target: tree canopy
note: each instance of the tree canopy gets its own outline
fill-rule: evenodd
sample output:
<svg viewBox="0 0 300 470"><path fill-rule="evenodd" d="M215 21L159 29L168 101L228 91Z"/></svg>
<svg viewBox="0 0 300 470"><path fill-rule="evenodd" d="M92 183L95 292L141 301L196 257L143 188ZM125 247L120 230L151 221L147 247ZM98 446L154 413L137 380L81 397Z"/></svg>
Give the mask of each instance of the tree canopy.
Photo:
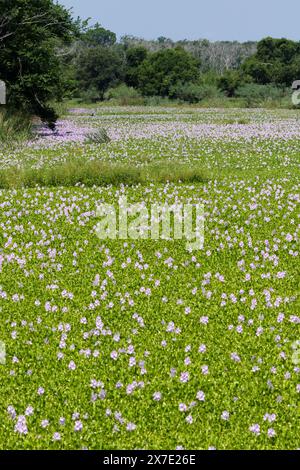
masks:
<svg viewBox="0 0 300 470"><path fill-rule="evenodd" d="M0 76L8 85L8 106L18 110L22 110L39 116L53 127L56 119L56 114L49 104L50 100L58 100L63 97L65 86L64 75L57 51L59 46L70 43L73 38L79 33L79 22L73 21L70 12L63 7L50 0L0 0Z"/></svg>
<svg viewBox="0 0 300 470"><path fill-rule="evenodd" d="M255 83L262 84L274 83L280 85L291 86L292 82L300 77L300 43L285 39L276 39L269 37L260 41L257 46L257 53L245 60L242 69L245 74L252 77L252 78Z"/></svg>
<svg viewBox="0 0 300 470"><path fill-rule="evenodd" d="M190 54L180 47L172 49L164 49L149 55L142 63L139 68L138 75L139 88L146 95L150 95L168 96L172 88L177 84L181 82L191 82L196 81L199 77L199 62Z"/></svg>

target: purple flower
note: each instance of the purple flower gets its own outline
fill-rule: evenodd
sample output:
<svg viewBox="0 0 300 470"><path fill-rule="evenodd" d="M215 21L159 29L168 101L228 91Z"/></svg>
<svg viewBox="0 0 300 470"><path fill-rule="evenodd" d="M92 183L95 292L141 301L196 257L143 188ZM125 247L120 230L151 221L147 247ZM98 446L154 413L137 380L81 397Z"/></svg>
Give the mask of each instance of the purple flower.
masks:
<svg viewBox="0 0 300 470"><path fill-rule="evenodd" d="M74 431L77 432L82 431L83 427L83 425L81 421L80 420L76 420L75 423L74 427Z"/></svg>
<svg viewBox="0 0 300 470"><path fill-rule="evenodd" d="M28 432L27 424L26 419L27 418L23 415L19 415L21 416L18 416L16 425L15 426L15 432L17 432L20 434L27 434Z"/></svg>
<svg viewBox="0 0 300 470"><path fill-rule="evenodd" d="M188 372L183 372L182 374L181 372L180 378L180 382L183 383L187 383L189 381L189 377L190 377Z"/></svg>
<svg viewBox="0 0 300 470"><path fill-rule="evenodd" d="M76 369L76 365L74 361L70 361L69 365L68 366L69 370L75 370Z"/></svg>
<svg viewBox="0 0 300 470"><path fill-rule="evenodd" d="M268 435L269 438L272 438L276 436L276 432L275 431L273 428L269 428L268 431L267 435Z"/></svg>
<svg viewBox="0 0 300 470"><path fill-rule="evenodd" d="M153 400L156 401L160 401L162 397L161 393L159 392L155 392L153 395Z"/></svg>
<svg viewBox="0 0 300 470"><path fill-rule="evenodd" d="M126 427L127 431L134 431L136 429L136 425L133 423L129 422Z"/></svg>
<svg viewBox="0 0 300 470"><path fill-rule="evenodd" d="M186 418L186 422L189 424L192 424L193 422L193 417L190 415L189 414Z"/></svg>
<svg viewBox="0 0 300 470"><path fill-rule="evenodd" d="M198 391L196 396L197 400L204 402L205 400L205 396L204 392L200 390L201 391Z"/></svg>
<svg viewBox="0 0 300 470"><path fill-rule="evenodd" d="M256 435L260 435L260 425L258 424L254 424L249 427L249 431Z"/></svg>
<svg viewBox="0 0 300 470"><path fill-rule="evenodd" d="M221 419L225 421L228 421L230 417L230 413L229 412L225 410L226 411L223 411L221 415Z"/></svg>

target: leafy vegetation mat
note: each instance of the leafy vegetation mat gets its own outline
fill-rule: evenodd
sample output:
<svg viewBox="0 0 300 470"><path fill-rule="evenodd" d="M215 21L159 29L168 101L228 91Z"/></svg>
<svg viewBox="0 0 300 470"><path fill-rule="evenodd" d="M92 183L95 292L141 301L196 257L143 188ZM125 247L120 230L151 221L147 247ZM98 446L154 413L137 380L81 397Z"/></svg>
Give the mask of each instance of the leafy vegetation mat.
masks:
<svg viewBox="0 0 300 470"><path fill-rule="evenodd" d="M297 138L260 139L219 142L207 139L181 137L176 140L160 135L151 139L120 140L106 145L85 146L74 143L46 149L28 148L1 155L7 169L19 167L49 169L54 155L57 163L77 154L110 162L121 161L145 168L152 161L195 162L210 174L204 181L161 183L156 180L130 185L36 187L0 190L0 300L1 379L0 417L1 449L209 449L296 449L299 445L299 419L300 365L297 351L299 336L299 159ZM96 208L99 203L117 204L120 196L126 194L129 202L203 203L205 211L205 242L203 251L187 252L185 240L99 240L94 232L97 222Z"/></svg>

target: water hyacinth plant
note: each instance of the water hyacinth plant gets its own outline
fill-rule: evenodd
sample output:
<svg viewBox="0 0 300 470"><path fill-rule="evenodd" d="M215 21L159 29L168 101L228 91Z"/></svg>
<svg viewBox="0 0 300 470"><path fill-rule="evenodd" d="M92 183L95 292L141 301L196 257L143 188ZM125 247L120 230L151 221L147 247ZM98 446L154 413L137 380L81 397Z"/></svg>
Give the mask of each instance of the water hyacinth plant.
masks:
<svg viewBox="0 0 300 470"><path fill-rule="evenodd" d="M299 323L299 134L297 111L227 110L198 109L194 107L152 108L97 107L75 111L59 123L56 132L43 130L23 148L0 150L0 339L2 346L0 416L1 449L298 449L300 366L298 360ZM98 239L95 230L98 223L97 206L104 203L115 206L125 194L130 203L156 204L203 204L205 219L205 241L203 250L187 251L185 239ZM111 142L85 142L88 135L99 128L105 129Z"/></svg>

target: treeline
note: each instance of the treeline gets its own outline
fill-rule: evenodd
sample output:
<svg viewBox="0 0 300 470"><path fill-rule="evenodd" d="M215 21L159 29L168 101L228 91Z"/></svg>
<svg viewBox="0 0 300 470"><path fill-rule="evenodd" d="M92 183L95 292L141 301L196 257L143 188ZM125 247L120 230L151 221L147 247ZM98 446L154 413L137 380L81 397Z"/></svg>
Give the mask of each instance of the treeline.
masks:
<svg viewBox="0 0 300 470"><path fill-rule="evenodd" d="M53 127L57 116L51 103L66 98L76 98L85 102L109 100L122 104L133 104L154 103L160 100L176 100L181 102L198 103L230 98L243 100L244 105L253 106L268 100L278 101L285 97L293 81L300 78L300 43L285 39L266 38L257 43L219 42L212 43L207 40L174 42L162 37L153 42L128 36L124 37L118 42L115 33L97 24L90 26L87 21L73 19L70 12L52 0L0 0L0 78L6 81L8 88L8 112L22 111L39 117Z"/></svg>
<svg viewBox="0 0 300 470"><path fill-rule="evenodd" d="M172 41L170 38L160 37L156 40L151 41L131 36L123 36L120 41L126 48L142 47L151 52L156 52L164 48L171 48L182 47L188 52L192 54L195 58L199 60L200 66L200 71L205 73L212 70L220 74L229 69L235 69L239 67L245 59L255 54L257 47L257 43L252 41L241 43L237 41L220 41L212 42L206 39L194 40L192 41L188 40Z"/></svg>
<svg viewBox="0 0 300 470"><path fill-rule="evenodd" d="M255 106L268 101L278 102L289 95L292 82L300 76L300 43L285 39L266 38L257 43L218 42L213 44L208 41L184 41L174 42L165 38L160 38L156 41L146 41L126 36L117 43L115 34L97 24L83 33L71 60L76 74L77 85L74 90L74 95L84 100L96 101L106 99L115 99L124 104L137 104L142 97L157 97L194 103L221 98L240 98L245 106Z"/></svg>

